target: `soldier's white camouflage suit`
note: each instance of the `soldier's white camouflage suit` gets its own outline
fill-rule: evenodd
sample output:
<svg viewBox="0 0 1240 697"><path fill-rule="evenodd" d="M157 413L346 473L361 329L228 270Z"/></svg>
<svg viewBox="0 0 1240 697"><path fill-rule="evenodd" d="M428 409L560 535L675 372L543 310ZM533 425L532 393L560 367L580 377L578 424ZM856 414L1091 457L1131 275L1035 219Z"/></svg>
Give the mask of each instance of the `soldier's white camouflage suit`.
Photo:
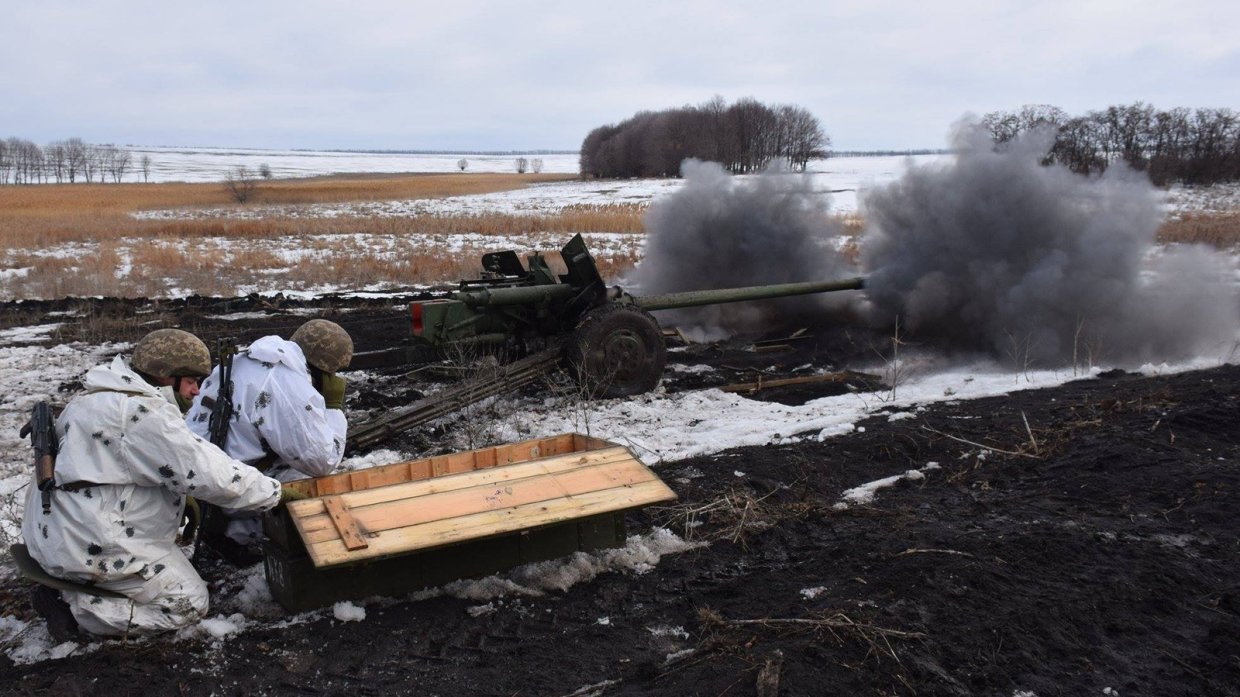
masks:
<svg viewBox="0 0 1240 697"><path fill-rule="evenodd" d="M71 400L56 422L60 450L56 464L57 486L78 484L76 491L54 491L50 514L43 514L39 493L33 484L29 487L22 533L32 556L53 576L97 585L123 594L129 599L104 598L66 591L65 599L81 627L93 633L107 635L154 633L179 628L198 621L208 609L208 588L175 543L187 495L233 510L267 511L280 501L280 483L233 459L188 429L170 387L152 387L117 357L110 365L98 366L87 373L84 392Z"/></svg>
<svg viewBox="0 0 1240 697"><path fill-rule="evenodd" d="M230 455L249 464L266 458L271 462L265 471L282 481L329 474L342 460L347 432L346 414L337 409L326 409L323 397L313 386L303 351L297 343L273 335L260 338L235 356L232 371L234 411L224 450ZM209 438L210 407L218 393L220 380L218 365L205 381L186 418L191 430L205 438ZM227 535L242 544L253 542L261 531L257 520L242 515L230 522Z"/></svg>

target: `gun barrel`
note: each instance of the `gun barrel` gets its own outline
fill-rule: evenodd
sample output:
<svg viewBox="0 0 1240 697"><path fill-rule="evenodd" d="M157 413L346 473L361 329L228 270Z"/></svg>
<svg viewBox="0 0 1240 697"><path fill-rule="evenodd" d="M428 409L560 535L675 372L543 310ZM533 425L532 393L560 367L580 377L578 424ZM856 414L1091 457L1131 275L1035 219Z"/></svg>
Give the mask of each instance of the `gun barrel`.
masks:
<svg viewBox="0 0 1240 697"><path fill-rule="evenodd" d="M454 298L472 307L515 305L535 305L540 303L567 299L580 290L568 284L555 284L553 285L538 285L511 287L485 288L455 292Z"/></svg>
<svg viewBox="0 0 1240 697"><path fill-rule="evenodd" d="M633 297L634 304L648 311L683 308L726 303L769 299L811 294L863 289L865 280L862 276L844 280L806 282L707 290L689 291L646 296Z"/></svg>

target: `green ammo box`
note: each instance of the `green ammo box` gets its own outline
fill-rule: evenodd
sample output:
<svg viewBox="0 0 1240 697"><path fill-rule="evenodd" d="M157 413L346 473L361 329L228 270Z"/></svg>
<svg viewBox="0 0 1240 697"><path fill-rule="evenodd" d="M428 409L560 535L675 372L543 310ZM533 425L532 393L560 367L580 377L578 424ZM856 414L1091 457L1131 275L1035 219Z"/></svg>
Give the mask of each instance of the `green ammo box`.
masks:
<svg viewBox="0 0 1240 697"><path fill-rule="evenodd" d="M675 494L626 447L578 434L563 435L287 483L312 498L293 502L265 517L265 571L274 598L289 611L304 611L340 601L379 595L399 596L459 579L482 577L527 563L621 545L625 542L624 511L676 499Z"/></svg>

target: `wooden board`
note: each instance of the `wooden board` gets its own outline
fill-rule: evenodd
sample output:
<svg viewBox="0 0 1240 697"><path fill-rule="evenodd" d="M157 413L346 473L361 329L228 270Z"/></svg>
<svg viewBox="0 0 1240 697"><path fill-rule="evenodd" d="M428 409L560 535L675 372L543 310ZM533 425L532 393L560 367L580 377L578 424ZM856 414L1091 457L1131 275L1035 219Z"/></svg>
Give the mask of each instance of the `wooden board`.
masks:
<svg viewBox="0 0 1240 697"><path fill-rule="evenodd" d="M558 455L610 447L611 443L592 437L572 433L441 456L413 460L352 472L289 482L284 485L312 497L338 494L411 481L417 481L452 473L470 471Z"/></svg>
<svg viewBox="0 0 1240 697"><path fill-rule="evenodd" d="M338 536L350 551L366 548L368 544L363 537L355 519L350 514L338 496L332 496L323 499L324 506L331 519Z"/></svg>
<svg viewBox="0 0 1240 697"><path fill-rule="evenodd" d="M406 554L514 533L600 514L629 510L677 498L673 492L626 448L577 434L400 463L388 472L362 478L353 473L335 476L326 486L314 479L314 491L322 497L288 503L288 513L316 568L326 568ZM399 479L399 483L366 487L365 483ZM398 478L392 472L424 474L428 476Z"/></svg>

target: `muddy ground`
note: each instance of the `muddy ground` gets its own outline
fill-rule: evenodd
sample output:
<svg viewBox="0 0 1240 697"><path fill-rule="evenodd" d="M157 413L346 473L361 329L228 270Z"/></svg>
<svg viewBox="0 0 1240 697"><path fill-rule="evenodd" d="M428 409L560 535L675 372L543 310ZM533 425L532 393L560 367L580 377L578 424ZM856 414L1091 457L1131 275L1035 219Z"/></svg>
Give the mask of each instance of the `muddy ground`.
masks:
<svg viewBox="0 0 1240 697"><path fill-rule="evenodd" d="M560 594L504 600L496 613L470 613L476 602L444 597L371 608L362 622L339 622L328 614L308 623L246 631L223 642L110 642L94 653L19 667L0 657L0 694L205 695L281 694L584 695L1240 695L1240 366L1157 377L1115 372L1049 389L932 406L909 419L871 418L856 433L821 442L746 448L660 465L657 471L681 498L676 506L629 515L630 533L661 525L710 545L666 557L648 574L608 573ZM86 317L66 324L58 338L95 340L143 316L171 319L208 337L230 331L246 341L271 331L291 332L309 312L321 312L352 329L361 350L382 348L405 324L393 300L338 301L354 310L252 298L225 304L192 299L153 306L119 301L93 301ZM695 346L671 353L672 362L707 363L721 369L707 376L669 372L669 390L749 380L756 365L770 369L766 378L804 374L806 364L839 368L883 342L857 328L843 328L757 354L746 344ZM418 384L395 368L351 388L351 410L385 407L420 393ZM922 481L884 490L871 505L835 510L844 489L938 462ZM862 375L840 381L761 391L755 397L796 403L868 382ZM65 306L5 305L0 324L11 327ZM224 311L273 312L269 319L227 323L212 317ZM3 612L20 614L21 587L3 588ZM422 446L443 434L422 433L397 446ZM699 528L683 527L691 509L701 509Z"/></svg>

